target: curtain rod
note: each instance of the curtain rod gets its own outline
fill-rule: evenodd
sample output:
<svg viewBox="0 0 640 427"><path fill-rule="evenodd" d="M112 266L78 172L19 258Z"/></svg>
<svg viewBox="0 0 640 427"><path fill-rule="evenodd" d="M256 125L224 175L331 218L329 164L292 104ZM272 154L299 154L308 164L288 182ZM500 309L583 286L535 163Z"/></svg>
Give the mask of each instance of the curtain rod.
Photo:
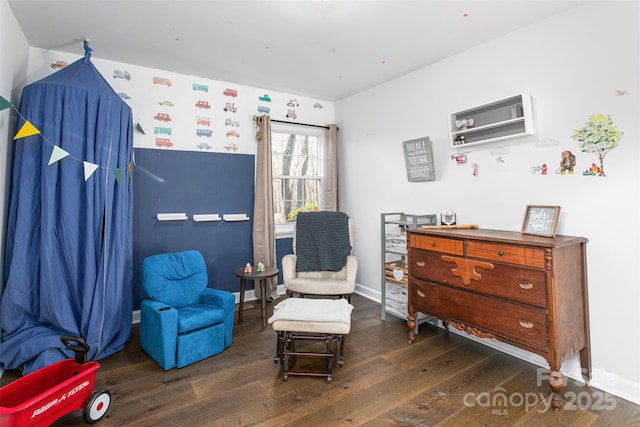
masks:
<svg viewBox="0 0 640 427"><path fill-rule="evenodd" d="M286 121L281 120L271 119L271 122L296 125L312 127L320 128L329 129L329 126L310 124L302 123ZM254 121L258 119L259 118L258 116L254 116ZM337 131L340 128L336 128Z"/></svg>

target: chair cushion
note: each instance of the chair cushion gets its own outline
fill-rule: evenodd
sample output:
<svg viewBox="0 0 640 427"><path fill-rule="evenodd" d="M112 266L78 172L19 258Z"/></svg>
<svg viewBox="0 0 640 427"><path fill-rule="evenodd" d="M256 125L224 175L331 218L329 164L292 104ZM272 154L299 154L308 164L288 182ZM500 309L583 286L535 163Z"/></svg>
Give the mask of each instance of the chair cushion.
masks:
<svg viewBox="0 0 640 427"><path fill-rule="evenodd" d="M352 305L348 303L346 299L319 299L297 298L288 298L273 307L273 314L268 321L272 326L274 330L281 331L309 332L331 334L346 334L350 333Z"/></svg>
<svg viewBox="0 0 640 427"><path fill-rule="evenodd" d="M300 277L286 281L286 289L294 293L322 295L345 295L353 293L355 289L355 283L344 280L317 278L307 277Z"/></svg>
<svg viewBox="0 0 640 427"><path fill-rule="evenodd" d="M200 252L193 250L175 253L154 255L144 259L142 266L142 287L149 297L164 303L174 308L180 308L199 303L203 291L207 286L208 280L205 262Z"/></svg>
<svg viewBox="0 0 640 427"><path fill-rule="evenodd" d="M223 308L215 306L200 304L178 309L178 334L186 333L223 322L225 318L225 312Z"/></svg>

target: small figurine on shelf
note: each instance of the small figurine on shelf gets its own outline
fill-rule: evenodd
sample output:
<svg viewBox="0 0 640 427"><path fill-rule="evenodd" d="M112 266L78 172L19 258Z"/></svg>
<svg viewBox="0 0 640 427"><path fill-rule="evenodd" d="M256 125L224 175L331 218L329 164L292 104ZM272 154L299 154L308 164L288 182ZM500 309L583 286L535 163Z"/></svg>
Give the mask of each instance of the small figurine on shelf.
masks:
<svg viewBox="0 0 640 427"><path fill-rule="evenodd" d="M257 266L257 271L260 272L264 272L265 270L265 265L261 262L259 262Z"/></svg>
<svg viewBox="0 0 640 427"><path fill-rule="evenodd" d="M251 273L252 269L251 264L249 263L247 263L244 270L245 273Z"/></svg>

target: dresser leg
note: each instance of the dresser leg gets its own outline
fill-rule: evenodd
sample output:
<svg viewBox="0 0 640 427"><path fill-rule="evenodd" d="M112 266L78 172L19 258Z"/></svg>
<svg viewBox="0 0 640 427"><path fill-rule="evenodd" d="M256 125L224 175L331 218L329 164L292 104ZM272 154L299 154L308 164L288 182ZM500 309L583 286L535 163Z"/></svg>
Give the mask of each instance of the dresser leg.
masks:
<svg viewBox="0 0 640 427"><path fill-rule="evenodd" d="M552 392L552 406L553 410L557 410L562 407L563 403L560 393L564 385L563 379L563 375L561 372L554 370L550 370L549 375L549 382Z"/></svg>
<svg viewBox="0 0 640 427"><path fill-rule="evenodd" d="M586 383L587 387L591 387L590 381L592 377L591 366L591 362L590 351L588 345L580 351L580 357L582 373Z"/></svg>
<svg viewBox="0 0 640 427"><path fill-rule="evenodd" d="M409 344L411 344L415 339L415 335L414 331L416 326L416 319L415 315L411 314L408 314L407 319L407 326L409 329Z"/></svg>

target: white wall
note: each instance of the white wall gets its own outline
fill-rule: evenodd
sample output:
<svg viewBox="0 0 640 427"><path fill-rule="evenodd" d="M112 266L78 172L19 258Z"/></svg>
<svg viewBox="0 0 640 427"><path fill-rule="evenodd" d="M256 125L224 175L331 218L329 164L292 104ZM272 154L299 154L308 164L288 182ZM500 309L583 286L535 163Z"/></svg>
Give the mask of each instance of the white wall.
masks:
<svg viewBox="0 0 640 427"><path fill-rule="evenodd" d="M19 99L27 73L28 53L28 44L6 0L0 0L0 59L0 95L18 107ZM10 108L0 111L0 272L3 272L5 239L7 219L8 197L8 187L10 179L10 167L13 143L12 139L15 133L15 125L17 117L16 111ZM0 292L2 291L4 280L0 280Z"/></svg>
<svg viewBox="0 0 640 427"><path fill-rule="evenodd" d="M363 292L377 299L380 288L380 213L402 211L415 214L440 213L452 208L457 214L458 223L477 223L482 227L519 231L526 204L561 205L558 234L587 236L592 353L594 373L593 385L640 404L639 278L634 269L640 259L639 162L640 73L639 18L638 2L591 2L405 76L336 103L340 142L340 207L355 219L357 234L354 251L360 261L358 280ZM522 92L532 94L536 134L530 137L464 148L470 158L467 165L457 165L450 155L460 151L449 147L448 113ZM605 157L606 177L582 176L582 172L598 159L592 154L583 153L569 136L593 114L610 114L619 129L625 133L620 145ZM433 145L436 182L407 182L402 141L429 136ZM562 150L570 150L578 157L575 175L556 175ZM579 378L578 361L574 358L563 365L569 375ZM535 147L534 143L545 138L559 139L560 145L545 148ZM490 151L500 145L511 152L502 156L504 163L498 163ZM549 175L532 174L532 167L544 163L549 164ZM473 177L471 163L479 164L479 176ZM629 95L616 96L616 90L625 90Z"/></svg>

